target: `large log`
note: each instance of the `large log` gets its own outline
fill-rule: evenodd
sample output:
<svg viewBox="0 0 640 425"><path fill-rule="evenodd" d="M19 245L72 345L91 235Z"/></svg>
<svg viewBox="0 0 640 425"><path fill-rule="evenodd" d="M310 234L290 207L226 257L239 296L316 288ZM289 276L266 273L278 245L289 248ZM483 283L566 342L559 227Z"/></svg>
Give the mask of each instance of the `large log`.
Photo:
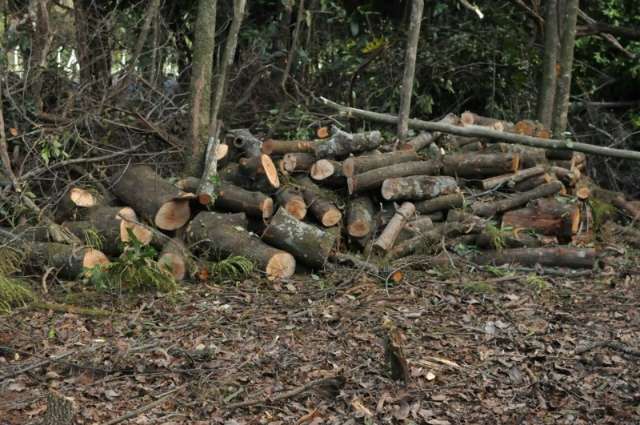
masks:
<svg viewBox="0 0 640 425"><path fill-rule="evenodd" d="M371 170L388 166L388 165L397 164L408 162L414 162L420 159L417 153L412 150L407 150L403 151L396 151L383 154L360 156L347 158L343 163L343 175L346 177L353 177L354 175L363 173Z"/></svg>
<svg viewBox="0 0 640 425"><path fill-rule="evenodd" d="M74 246L57 243L45 243L35 242L22 245L22 251L26 256L26 261L29 266L35 266L43 271L47 267L53 267L57 272L60 277L67 279L76 279L87 270L92 269L98 266L109 264L109 260L103 252L92 248L81 246Z"/></svg>
<svg viewBox="0 0 640 425"><path fill-rule="evenodd" d="M375 149L381 145L383 141L380 131L374 131L361 133L351 134L334 127L331 138L316 142L313 146L315 154L317 159L330 158L343 158L347 156L351 153L358 153Z"/></svg>
<svg viewBox="0 0 640 425"><path fill-rule="evenodd" d="M443 163L442 174L467 178L489 177L504 174L512 173L518 170L520 161L519 155L511 153L489 154L468 154L448 155L443 158Z"/></svg>
<svg viewBox="0 0 640 425"><path fill-rule="evenodd" d="M455 208L462 208L465 199L461 193L455 193L436 197L436 198L415 203L416 211L421 214L430 214Z"/></svg>
<svg viewBox="0 0 640 425"><path fill-rule="evenodd" d="M115 195L151 223L163 230L176 230L188 223L191 213L189 202L195 195L183 192L156 174L152 168L142 165L138 165L127 168L124 173L115 175L112 184L112 189Z"/></svg>
<svg viewBox="0 0 640 425"><path fill-rule="evenodd" d="M438 132L421 132L420 134L409 141L400 147L400 149L405 150L413 150L417 152L427 147L431 148L435 146L434 142L440 139L442 134ZM448 124L455 125L459 124L459 117L452 113L450 113L437 122Z"/></svg>
<svg viewBox="0 0 640 425"><path fill-rule="evenodd" d="M391 249L395 243L398 236L406 223L415 213L415 206L409 202L404 202L398 209L391 220L374 243L373 247L380 252L385 253Z"/></svg>
<svg viewBox="0 0 640 425"><path fill-rule="evenodd" d="M508 198L499 201L491 202L487 202L479 201L472 204L471 209L474 214L483 217L489 217L524 205L528 202L532 200L554 195L565 188L558 180L542 185L532 190L512 195Z"/></svg>
<svg viewBox="0 0 640 425"><path fill-rule="evenodd" d="M305 218L307 213L307 205L301 192L300 191L290 187L283 187L275 195L277 203L298 220L301 220Z"/></svg>
<svg viewBox="0 0 640 425"><path fill-rule="evenodd" d="M258 268L266 273L267 277L272 280L291 277L295 271L295 258L290 254L267 245L258 238L236 225L223 223L219 215L206 212L201 212L190 222L186 232L187 241L190 246L197 248L200 253L219 258L219 254L226 255L237 255L244 256L254 261Z"/></svg>
<svg viewBox="0 0 640 425"><path fill-rule="evenodd" d="M356 238L363 238L369 235L373 228L375 211L373 203L368 196L360 196L350 200L347 218L347 232L349 236Z"/></svg>
<svg viewBox="0 0 640 425"><path fill-rule="evenodd" d="M386 200L420 200L431 199L456 192L458 189L457 181L453 177L445 176L411 176L407 177L403 177L386 179L383 183L381 189L382 197Z"/></svg>
<svg viewBox="0 0 640 425"><path fill-rule="evenodd" d="M417 161L402 163L375 169L359 174L357 174L347 179L349 194L353 194L379 188L386 179L397 177L402 177L418 175L436 175L440 174L440 163L437 161Z"/></svg>
<svg viewBox="0 0 640 425"><path fill-rule="evenodd" d="M492 177L482 180L481 187L486 190L493 189L497 187L504 187L513 188L519 182L534 176L540 175L545 173L545 168L541 166L539 166L517 171L518 172Z"/></svg>
<svg viewBox="0 0 640 425"><path fill-rule="evenodd" d="M597 258L595 249L589 248L578 248L562 246L560 247L526 248L509 249L497 251L481 253L471 257L471 261L477 264L491 264L495 265L516 264L532 267L538 265L545 267L588 268L593 268L596 262Z"/></svg>
<svg viewBox="0 0 640 425"><path fill-rule="evenodd" d="M540 148L536 148L528 146L517 145L504 143L492 143L485 147L485 153L514 153L519 155L521 167L525 168L529 168L548 163L545 150Z"/></svg>
<svg viewBox="0 0 640 425"><path fill-rule="evenodd" d="M284 250L290 253L302 263L314 268L322 268L324 265L335 243L335 236L329 232L326 232L312 225L300 221L290 214L283 208L279 208L270 221L261 238L271 245Z"/></svg>
<svg viewBox="0 0 640 425"><path fill-rule="evenodd" d="M221 180L228 182L241 187L247 190L261 192L269 194L279 188L279 180L276 187L274 187L273 182L268 180L265 175L259 173L252 178L250 178L240 170L240 165L237 163L229 163L228 165L220 170L218 174Z"/></svg>
<svg viewBox="0 0 640 425"><path fill-rule="evenodd" d="M186 277L188 269L188 261L189 253L187 249L179 238L173 238L165 244L158 258L158 264L167 269L177 281L182 281Z"/></svg>
<svg viewBox="0 0 640 425"><path fill-rule="evenodd" d="M316 161L315 157L311 154L307 153L286 153L281 161L283 171L288 173L305 172L309 171Z"/></svg>
<svg viewBox="0 0 640 425"><path fill-rule="evenodd" d="M327 159L322 159L317 161L311 166L310 171L310 175L314 180L318 181L322 181L330 178L331 177L344 177L343 170L343 166L340 162Z"/></svg>
<svg viewBox="0 0 640 425"><path fill-rule="evenodd" d="M538 199L525 208L505 212L502 218L502 228L511 228L517 231L532 230L543 235L556 236L562 240L570 241L572 236L578 232L581 220L580 207L576 204L566 204L554 199Z"/></svg>
<svg viewBox="0 0 640 425"><path fill-rule="evenodd" d="M297 185L301 187L304 200L308 208L315 219L325 227L332 227L338 224L342 218L342 213L328 197L324 195L324 191L307 177L306 176L294 179Z"/></svg>
<svg viewBox="0 0 640 425"><path fill-rule="evenodd" d="M311 141L293 140L281 140L267 139L262 145L261 149L264 154L277 156L280 155L285 155L291 153L305 153L314 154L313 144L315 143Z"/></svg>
<svg viewBox="0 0 640 425"><path fill-rule="evenodd" d="M260 192L252 191L247 190L227 182L220 182L219 187L218 194L213 205L217 208L233 212L245 212L247 215L264 218L270 218L273 214L273 199L270 197Z"/></svg>
<svg viewBox="0 0 640 425"><path fill-rule="evenodd" d="M397 238L396 243L413 238L433 229L434 225L430 217L426 216L422 216L414 219L406 223Z"/></svg>

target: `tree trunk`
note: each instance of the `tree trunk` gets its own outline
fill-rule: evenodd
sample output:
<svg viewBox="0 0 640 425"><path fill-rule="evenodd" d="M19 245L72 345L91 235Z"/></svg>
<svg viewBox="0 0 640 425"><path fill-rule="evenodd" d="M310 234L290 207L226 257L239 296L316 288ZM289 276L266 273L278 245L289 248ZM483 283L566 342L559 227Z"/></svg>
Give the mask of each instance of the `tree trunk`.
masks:
<svg viewBox="0 0 640 425"><path fill-rule="evenodd" d="M365 195L365 196L356 197L350 201L347 217L347 232L351 237L358 238L363 238L369 235L373 231L375 209L373 203L369 197Z"/></svg>
<svg viewBox="0 0 640 425"><path fill-rule="evenodd" d="M295 218L299 220L303 220L307 213L307 205L301 193L293 188L285 187L276 192L276 199L279 205Z"/></svg>
<svg viewBox="0 0 640 425"><path fill-rule="evenodd" d="M544 35L544 41L543 60L540 86L537 103L537 118L547 129L552 128L552 122L557 80L557 57L559 41L558 32L558 19L557 0L546 0Z"/></svg>
<svg viewBox="0 0 640 425"><path fill-rule="evenodd" d="M222 222L219 215L201 211L189 224L186 234L189 245L197 247L199 251L210 256L229 255L237 255L244 256L254 261L258 268L266 273L269 280L290 278L294 273L296 262L291 254L269 246L248 232L231 223Z"/></svg>
<svg viewBox="0 0 640 425"><path fill-rule="evenodd" d="M383 141L380 131L375 131L351 134L334 127L332 137L328 139L315 142L313 146L315 154L317 159L336 158L343 158L347 156L351 153L359 153L375 149L381 145Z"/></svg>
<svg viewBox="0 0 640 425"><path fill-rule="evenodd" d="M540 234L550 236L556 236L562 241L568 242L579 230L581 219L580 209L577 204L565 204L561 203L555 199L540 199L528 206L530 207L505 212L502 218L502 229L510 228L517 232L521 231L532 230Z"/></svg>
<svg viewBox="0 0 640 425"><path fill-rule="evenodd" d="M560 247L544 247L542 248L521 248L490 252L478 254L472 257L471 261L478 264L490 264L494 265L515 264L531 267L538 265L546 267L587 268L593 268L596 262L596 249L588 248Z"/></svg>
<svg viewBox="0 0 640 425"><path fill-rule="evenodd" d="M386 179L383 183L381 189L382 197L386 200L396 201L403 200L422 200L435 198L442 195L450 194L458 190L457 180L448 176L410 176L408 177L394 178Z"/></svg>
<svg viewBox="0 0 640 425"><path fill-rule="evenodd" d="M325 227L332 227L338 224L342 218L342 214L338 208L327 197L323 196L323 190L314 183L307 177L303 177L295 179L295 183L301 187L304 200L309 210L316 220Z"/></svg>
<svg viewBox="0 0 640 425"><path fill-rule="evenodd" d="M563 17L562 21L564 25L560 46L559 59L559 64L560 72L558 80L557 91L555 100L553 122L553 133L555 138L562 138L564 133L567 128L573 64L577 17L579 6L579 0L566 0L566 13Z"/></svg>
<svg viewBox="0 0 640 425"><path fill-rule="evenodd" d="M163 230L177 230L186 224L190 217L191 212L188 200L195 195L182 192L173 185L160 177L150 167L143 165L137 165L128 168L123 174L116 174L113 179L112 188L114 194L141 215L146 220Z"/></svg>
<svg viewBox="0 0 640 425"><path fill-rule="evenodd" d="M416 161L414 162L407 162L393 165L368 171L361 174L357 174L347 179L349 194L358 193L369 190L379 188L386 179L397 177L403 177L417 175L436 175L440 174L440 163L436 161Z"/></svg>
<svg viewBox="0 0 640 425"><path fill-rule="evenodd" d="M283 208L279 208L270 221L268 226L262 236L263 240L272 245L293 254L296 259L309 266L318 269L323 267L335 243L335 236L316 227L298 220Z"/></svg>
<svg viewBox="0 0 640 425"><path fill-rule="evenodd" d="M307 153L286 153L281 161L282 165L282 171L289 173L305 172L309 172L311 168L316 161L315 156L311 154Z"/></svg>
<svg viewBox="0 0 640 425"><path fill-rule="evenodd" d="M404 73L402 83L401 96L401 100L399 112L398 133L398 139L402 141L406 139L408 131L408 121L410 113L414 81L416 60L417 60L418 46L422 19L424 7L424 0L412 0L412 6L407 45L405 56Z"/></svg>
<svg viewBox="0 0 640 425"><path fill-rule="evenodd" d="M415 203L416 211L421 214L430 214L455 208L462 208L464 201L463 195L459 193L454 194L444 195L428 200Z"/></svg>
<svg viewBox="0 0 640 425"><path fill-rule="evenodd" d="M217 0L199 0L198 4L196 21L194 31L195 38L193 50L192 68L190 90L191 123L190 134L186 139L185 160L185 174L192 176L202 176L205 150L209 128L211 105L211 85L216 26L216 16Z"/></svg>
<svg viewBox="0 0 640 425"><path fill-rule="evenodd" d="M374 249L384 253L388 252L393 246L398 236L406 223L415 213L415 206L409 202L404 202L398 209L393 217L380 235L374 243Z"/></svg>
<svg viewBox="0 0 640 425"><path fill-rule="evenodd" d="M502 154L462 154L445 156L443 159L443 165L442 174L445 175L467 178L489 177L514 172L519 169L520 158L518 154L508 153Z"/></svg>
<svg viewBox="0 0 640 425"><path fill-rule="evenodd" d="M521 206L532 200L554 195L564 189L564 187L560 181L553 181L555 182L548 183L526 192L515 194L508 198L503 200L492 202L485 202L479 201L472 204L471 209L474 214L483 217L490 217L503 212L520 207Z"/></svg>
<svg viewBox="0 0 640 425"><path fill-rule="evenodd" d="M384 167L389 165L419 161L419 157L415 150L405 150L403 151L398 151L382 154L377 154L353 157L347 158L343 163L343 173L345 177L353 177L354 175L363 173L375 169Z"/></svg>
<svg viewBox="0 0 640 425"><path fill-rule="evenodd" d="M227 182L223 182L219 186L218 194L214 202L214 207L233 212L243 212L250 216L266 219L273 215L273 202L272 198L260 192L249 191Z"/></svg>
<svg viewBox="0 0 640 425"><path fill-rule="evenodd" d="M314 152L313 146L315 142L300 140L281 140L267 139L262 145L262 153L275 156L288 154L291 153L302 153L313 154Z"/></svg>
<svg viewBox="0 0 640 425"><path fill-rule="evenodd" d="M281 82L281 86L286 93L286 83L290 73L292 67L295 60L298 47L301 29L302 25L304 21L306 9L305 8L305 0L298 0L298 10L296 19L296 23L294 29L287 59Z"/></svg>

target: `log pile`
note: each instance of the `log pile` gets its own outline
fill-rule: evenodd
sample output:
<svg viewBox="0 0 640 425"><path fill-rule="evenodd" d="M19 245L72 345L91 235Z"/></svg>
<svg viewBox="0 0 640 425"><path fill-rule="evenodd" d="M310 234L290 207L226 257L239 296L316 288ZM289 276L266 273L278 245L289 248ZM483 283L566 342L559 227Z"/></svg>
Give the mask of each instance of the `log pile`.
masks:
<svg viewBox="0 0 640 425"><path fill-rule="evenodd" d="M640 205L621 194L596 187L584 174L586 159L583 153L500 143L487 139L440 132L423 132L403 144L384 139L378 130L354 134L335 128L320 140L267 140L263 142L246 130L232 130L215 146L204 176L170 181L148 165L134 165L114 172L108 186L113 193L98 195L85 188L74 188L60 201L56 215L63 227L87 245L73 248L55 243L43 232L8 229L0 231L0 241L19 241L35 264L47 263L62 270L66 277L76 277L84 267L105 263L121 253L131 237L157 248L160 262L179 280L191 275L189 256L202 259L238 255L250 259L270 279L287 279L297 271L324 269L328 261L357 263L365 270L377 270L376 260L387 261L418 253L432 254L461 244L474 249L462 260L479 265L519 264L523 266L593 268L597 262L596 227L623 217L632 220L640 219ZM544 139L551 137L548 131L530 120L513 124L465 112L461 117L447 116L446 125L472 125ZM354 250L365 253L361 259L353 255ZM101 243L94 243L89 235L95 235Z"/></svg>

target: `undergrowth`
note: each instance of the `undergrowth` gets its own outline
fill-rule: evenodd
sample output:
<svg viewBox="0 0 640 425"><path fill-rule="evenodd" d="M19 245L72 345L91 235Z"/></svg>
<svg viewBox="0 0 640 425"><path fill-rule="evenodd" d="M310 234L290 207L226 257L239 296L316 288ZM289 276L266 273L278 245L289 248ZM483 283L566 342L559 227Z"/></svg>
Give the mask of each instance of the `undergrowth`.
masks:
<svg viewBox="0 0 640 425"><path fill-rule="evenodd" d="M0 314L6 314L11 312L13 308L23 306L33 301L35 297L31 290L25 286L23 282L16 278L8 277L13 273L19 271L22 259L17 251L7 248L2 248L0 251Z"/></svg>
<svg viewBox="0 0 640 425"><path fill-rule="evenodd" d="M231 279L235 280L243 278L252 273L254 269L254 264L248 258L241 256L230 256L230 257L211 264L209 268L210 276L217 280Z"/></svg>

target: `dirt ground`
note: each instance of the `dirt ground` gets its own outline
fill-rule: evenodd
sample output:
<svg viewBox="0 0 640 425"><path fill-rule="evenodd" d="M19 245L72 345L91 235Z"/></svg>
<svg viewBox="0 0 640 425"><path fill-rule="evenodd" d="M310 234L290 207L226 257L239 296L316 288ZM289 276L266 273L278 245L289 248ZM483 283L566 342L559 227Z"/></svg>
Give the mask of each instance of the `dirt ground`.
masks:
<svg viewBox="0 0 640 425"><path fill-rule="evenodd" d="M408 272L402 282L393 286L346 268L329 276L306 276L280 285L257 279L186 286L176 297L149 295L103 299L75 284L56 291L55 299L76 303L81 299L112 313L109 317L81 314L25 309L0 318L0 424L37 424L45 410L50 390L72 399L78 424L434 424L640 424L640 290L638 278L625 276L539 277L529 273L463 274L454 270ZM404 334L404 350L412 377L407 385L391 379L384 348L385 319Z"/></svg>

